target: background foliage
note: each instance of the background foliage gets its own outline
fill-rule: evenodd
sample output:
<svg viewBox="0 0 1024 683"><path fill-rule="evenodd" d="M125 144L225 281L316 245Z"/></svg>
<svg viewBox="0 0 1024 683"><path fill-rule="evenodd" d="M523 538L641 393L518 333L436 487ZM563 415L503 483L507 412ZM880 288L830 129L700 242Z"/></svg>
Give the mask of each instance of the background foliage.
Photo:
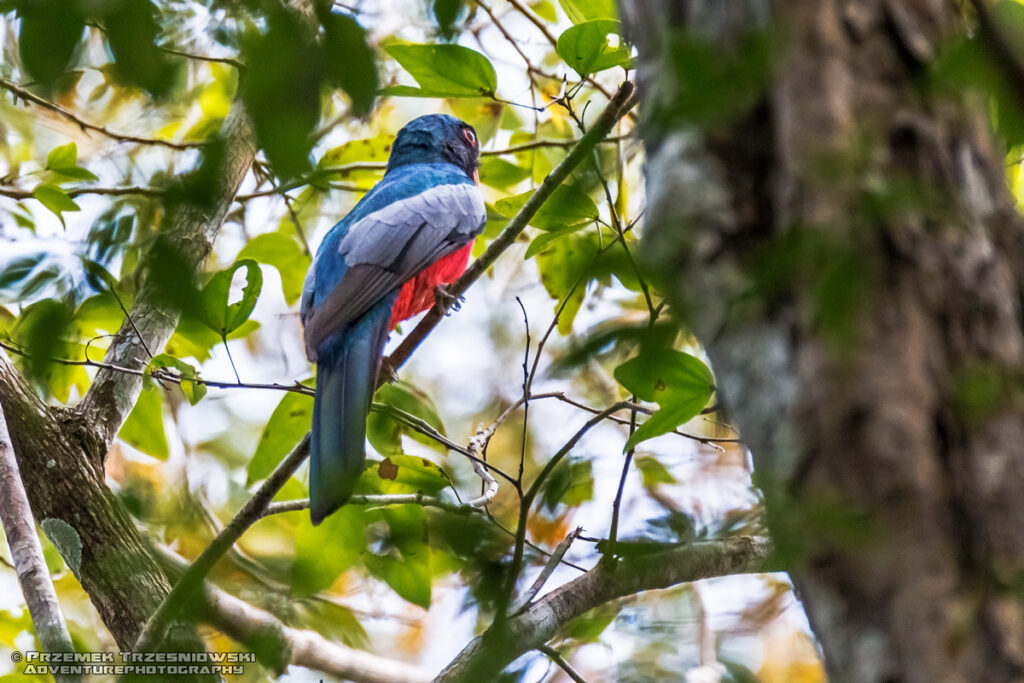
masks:
<svg viewBox="0 0 1024 683"><path fill-rule="evenodd" d="M148 269L181 320L165 350L153 349L144 389L107 460L107 478L149 537L193 558L309 428L311 369L303 357L295 303L319 238L381 177L393 135L410 118L428 111L451 112L475 126L484 150L480 173L490 219L477 254L503 229L628 75L633 58L611 2L411 3L319 4L308 22L276 1L1 1L0 126L0 340L49 402L69 405L82 396ZM349 505L315 529L301 510L269 516L254 527L211 577L228 590L296 625L358 647L439 669L533 578L551 550L578 525L584 529L551 582L566 581L610 551L642 553L699 538L758 532L759 498L750 486L748 457L734 432L714 413L714 377L633 253L643 219L642 152L631 132L641 111L624 120L532 219L530 227L401 371L401 381L381 387L369 420L370 462L357 494L417 493L436 497L453 509L412 505ZM736 577L630 597L577 619L554 644L590 680L673 680L698 667L724 661L735 680L789 681L822 679L813 643L784 576ZM220 125L237 100L252 117L260 151L198 281L183 268L175 247L160 238L179 211L210 205L225 160ZM61 555L46 545L59 593L80 650L110 649L113 644ZM470 462L446 448L439 434L461 445L490 427L487 459L506 476L485 513L469 513L461 503L482 493ZM725 115L749 102L728 73L710 74L699 95L680 93L698 120ZM32 627L12 588L0 614L0 649L28 648ZM552 680L563 674L541 653L530 653L509 667L507 680ZM623 399L635 404L596 424L570 450L562 447L595 414ZM767 53L755 51L757 64L741 65L747 89L762 85ZM306 496L305 472L284 487L279 502ZM682 65L706 65L706 50L680 47ZM205 631L211 650L238 647L216 631ZM533 507L520 511L524 491L537 491ZM314 673L290 670L293 680L318 680ZM245 678L259 681L271 674L253 667Z"/></svg>

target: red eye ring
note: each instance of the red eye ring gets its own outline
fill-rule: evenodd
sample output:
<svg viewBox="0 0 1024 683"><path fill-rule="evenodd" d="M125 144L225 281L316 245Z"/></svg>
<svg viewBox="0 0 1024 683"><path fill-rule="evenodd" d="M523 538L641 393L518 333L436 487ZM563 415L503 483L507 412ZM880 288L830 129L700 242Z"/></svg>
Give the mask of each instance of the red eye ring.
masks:
<svg viewBox="0 0 1024 683"><path fill-rule="evenodd" d="M462 134L464 138L470 145L475 147L477 144L477 140L474 132L469 128L462 128Z"/></svg>

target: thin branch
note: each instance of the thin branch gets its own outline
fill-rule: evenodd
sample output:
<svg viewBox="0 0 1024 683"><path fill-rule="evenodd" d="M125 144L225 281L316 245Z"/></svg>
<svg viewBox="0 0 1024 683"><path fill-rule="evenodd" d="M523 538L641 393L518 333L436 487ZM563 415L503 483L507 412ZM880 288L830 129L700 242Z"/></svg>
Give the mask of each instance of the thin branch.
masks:
<svg viewBox="0 0 1024 683"><path fill-rule="evenodd" d="M0 87L12 93L17 97L58 114L74 123L83 131L93 131L120 142L162 146L177 150L186 150L203 146L206 143L202 141L178 143L166 140L142 137L114 132L102 126L85 121L73 112L32 92L17 84L0 78Z"/></svg>
<svg viewBox="0 0 1024 683"><path fill-rule="evenodd" d="M200 55L186 52L167 47L158 46L158 49L164 52L192 60L205 62L226 64L238 69L242 70L247 68L245 64L236 59L227 57L213 57L205 55Z"/></svg>
<svg viewBox="0 0 1024 683"><path fill-rule="evenodd" d="M557 47L557 39L548 28L545 22L520 0L509 0L510 4L531 23L539 30L553 47ZM587 76L585 82L589 84L604 95L607 99L612 99L612 95L609 90L592 76Z"/></svg>
<svg viewBox="0 0 1024 683"><path fill-rule="evenodd" d="M539 209L551 195L589 154L593 147L609 133L617 121L631 109L636 101L633 83L625 82L611 100L600 117L544 180L498 237L494 239L483 253L448 290L455 297L461 296L516 240ZM442 302L438 301L388 358L390 367L397 369L406 361L413 351L443 318L448 309Z"/></svg>
<svg viewBox="0 0 1024 683"><path fill-rule="evenodd" d="M253 523L259 520L270 502L309 454L310 437L308 433L281 463L253 495L241 510L210 543L176 583L149 620L132 650L139 652L153 651L162 641L167 628L178 613L195 595L206 576L216 563Z"/></svg>
<svg viewBox="0 0 1024 683"><path fill-rule="evenodd" d="M165 190L161 188L138 186L116 186L112 187L79 187L62 190L71 198L86 195L127 196L135 195L160 197L166 194ZM18 200L25 200L34 198L34 191L7 186L0 186L0 196L7 197Z"/></svg>
<svg viewBox="0 0 1024 683"><path fill-rule="evenodd" d="M433 507L459 514L477 514L481 512L480 506L470 503L460 504L448 502L436 497L418 493L405 494L352 495L346 505L362 505L376 507L396 505L418 505L424 507ZM266 517L281 513L305 510L309 508L309 499L298 499L294 500L272 503L264 510L262 516Z"/></svg>
<svg viewBox="0 0 1024 683"><path fill-rule="evenodd" d="M71 366L95 367L99 369L141 377L148 376L162 383L182 384L186 382L224 389L253 389L287 391L313 396L315 392L312 388L304 386L298 382L288 385L277 383L253 383L222 381L199 378L183 377L176 369L169 367L151 369L127 367L90 359L80 360L57 358L47 358L51 362ZM0 338L0 348L27 358L34 358L33 354Z"/></svg>
<svg viewBox="0 0 1024 683"><path fill-rule="evenodd" d="M587 683L580 673L574 669L568 661L555 649L547 645L541 645L535 649L544 654L570 677L575 683Z"/></svg>
<svg viewBox="0 0 1024 683"><path fill-rule="evenodd" d="M582 527L578 527L569 533L556 547L538 576L530 587L510 609L511 614L517 614L526 609L538 594L559 564L571 545L582 532Z"/></svg>
<svg viewBox="0 0 1024 683"><path fill-rule="evenodd" d="M537 476L528 491L521 498L518 521L516 529L516 540L510 568L508 582L498 612L499 616L506 614L507 606L511 599L522 563L527 531L527 524L530 509L546 478L587 432L614 412L628 408L630 404L626 402L619 402L609 407L586 422L548 461Z"/></svg>
<svg viewBox="0 0 1024 683"><path fill-rule="evenodd" d="M617 542L621 504L624 492L626 481L635 452L635 448L631 448L625 455L616 493L613 503L612 510L612 516L609 533L609 544L611 549L611 553L615 553L615 546ZM630 410L629 431L630 437L635 432L638 412L634 406Z"/></svg>
<svg viewBox="0 0 1024 683"><path fill-rule="evenodd" d="M523 378L522 387L523 407L524 411L521 438L520 458L517 479L519 483L519 491L521 497L525 464L526 448L528 436L529 402L532 376L529 370L529 364L531 345L528 314L521 300L517 295L515 299L521 310L523 317L525 333L525 340L524 359L522 364Z"/></svg>
<svg viewBox="0 0 1024 683"><path fill-rule="evenodd" d="M45 560L11 440L3 410L0 405L0 516L20 586L30 613L35 631L46 652L75 652ZM54 674L58 681L80 681L80 676Z"/></svg>

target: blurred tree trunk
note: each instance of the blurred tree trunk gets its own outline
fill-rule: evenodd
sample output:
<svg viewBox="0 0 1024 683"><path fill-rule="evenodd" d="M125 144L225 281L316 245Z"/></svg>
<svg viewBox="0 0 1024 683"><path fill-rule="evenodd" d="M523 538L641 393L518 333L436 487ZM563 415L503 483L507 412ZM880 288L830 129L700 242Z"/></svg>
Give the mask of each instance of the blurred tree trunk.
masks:
<svg viewBox="0 0 1024 683"><path fill-rule="evenodd" d="M798 586L834 681L1007 681L1024 679L1024 615L1019 584L1024 561L1024 333L1024 227L1005 182L1004 158L989 129L986 102L967 93L940 92L931 76L942 48L967 30L958 3L923 0L734 0L621 0L622 14L640 50L639 74L648 154L646 256L711 356L723 403L754 453L759 485L766 491L770 530ZM772 59L755 60L768 35Z"/></svg>

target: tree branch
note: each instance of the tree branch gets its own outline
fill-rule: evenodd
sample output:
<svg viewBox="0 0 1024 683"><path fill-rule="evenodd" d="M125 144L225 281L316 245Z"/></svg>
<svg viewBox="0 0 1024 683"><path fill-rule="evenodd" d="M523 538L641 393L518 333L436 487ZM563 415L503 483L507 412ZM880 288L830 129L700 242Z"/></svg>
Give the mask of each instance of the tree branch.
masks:
<svg viewBox="0 0 1024 683"><path fill-rule="evenodd" d="M0 404L0 516L19 582L32 619L35 631L44 649L49 652L73 652L74 649L42 551L28 499L20 473L3 410ZM80 676L55 675L58 681L79 681Z"/></svg>
<svg viewBox="0 0 1024 683"><path fill-rule="evenodd" d="M302 666L357 683L423 683L431 678L429 674L417 667L357 650L335 643L312 631L290 628L272 614L253 606L204 580L202 587L200 610L205 620L232 638L253 650L261 662L280 675L287 665ZM169 549L158 546L161 560L170 575L181 575L186 571L187 561Z"/></svg>
<svg viewBox="0 0 1024 683"><path fill-rule="evenodd" d="M215 199L209 208L186 204L180 208L168 236L192 269L197 271L210 252L215 238L244 176L250 167L255 154L251 124L239 102L225 120L221 132L225 145L225 164L214 193ZM104 362L111 365L142 370L148 363L147 348L154 350L162 349L176 326L179 315L157 304L158 295L157 284L147 277L129 315L106 354ZM102 441L108 446L133 407L141 390L142 377L106 369L100 369L86 395L76 408L78 414L94 424ZM145 338L140 339L135 329L139 329Z"/></svg>
<svg viewBox="0 0 1024 683"><path fill-rule="evenodd" d="M600 564L585 574L565 584L531 605L523 612L504 621L502 632L492 629L470 642L463 650L434 680L438 682L493 680L502 669L522 654L545 644L569 621L597 606L617 598L647 590L664 588L694 580L762 570L770 549L768 540L757 537L736 537L721 540L698 542L672 550Z"/></svg>
<svg viewBox="0 0 1024 683"><path fill-rule="evenodd" d="M459 514L476 514L482 512L481 508L470 503L461 504L448 502L436 497L418 493L404 494L352 495L346 504L351 505L385 506L392 505L406 505L411 504L426 507L433 507ZM309 508L309 499L305 498L269 504L260 516L268 516L288 512L305 510Z"/></svg>
<svg viewBox="0 0 1024 683"><path fill-rule="evenodd" d="M80 549L80 554L70 559L68 566L77 567L76 576L120 648L127 650L134 644L143 625L170 589L170 585L123 506L106 485L102 468L98 464L105 444L99 443L94 430L72 410L48 408L18 372L4 352L0 350L0 396L25 489L35 518L62 522L72 543ZM203 645L193 628L173 628L173 638L167 646L175 651L202 651Z"/></svg>

